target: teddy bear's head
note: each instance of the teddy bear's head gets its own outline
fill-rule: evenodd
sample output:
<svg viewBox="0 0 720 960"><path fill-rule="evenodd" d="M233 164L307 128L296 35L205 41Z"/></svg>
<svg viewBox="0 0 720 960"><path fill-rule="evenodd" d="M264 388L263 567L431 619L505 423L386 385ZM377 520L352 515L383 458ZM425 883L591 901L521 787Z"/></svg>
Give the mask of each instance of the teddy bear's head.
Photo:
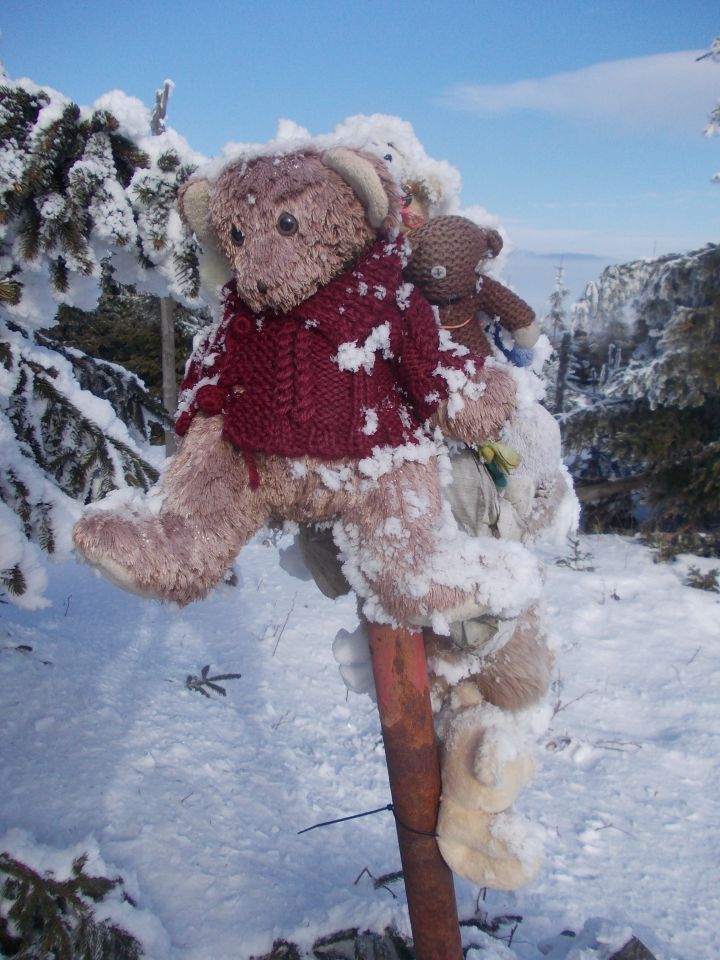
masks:
<svg viewBox="0 0 720 960"><path fill-rule="evenodd" d="M419 287L430 302L440 306L456 302L475 292L478 280L488 260L497 256L503 247L502 239L497 231L479 226L465 217L454 215L448 215L430 219L411 234L412 253L405 271L406 278Z"/></svg>
<svg viewBox="0 0 720 960"><path fill-rule="evenodd" d="M312 150L231 162L214 182L196 179L185 186L179 199L179 213L205 246L215 247L233 270L239 296L257 314L269 309L283 314L304 301L357 261L396 220L399 206L398 190L383 162L370 155L340 147L320 153Z"/></svg>

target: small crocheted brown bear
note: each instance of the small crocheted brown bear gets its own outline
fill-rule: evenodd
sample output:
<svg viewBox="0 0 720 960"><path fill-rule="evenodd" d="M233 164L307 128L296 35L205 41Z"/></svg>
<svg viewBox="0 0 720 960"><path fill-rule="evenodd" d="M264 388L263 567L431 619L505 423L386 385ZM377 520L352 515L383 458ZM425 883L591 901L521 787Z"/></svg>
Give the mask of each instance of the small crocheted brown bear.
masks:
<svg viewBox="0 0 720 960"><path fill-rule="evenodd" d="M531 358L531 351L540 334L534 313L528 304L503 284L483 272L487 262L498 256L504 244L497 230L482 227L462 216L448 215L430 219L410 235L412 253L405 271L406 278L420 288L430 303L438 307L442 327L451 331L454 340L466 346L474 353L485 357L492 352L481 322L475 322L479 312L498 322L513 335L514 347L509 359L523 367Z"/></svg>

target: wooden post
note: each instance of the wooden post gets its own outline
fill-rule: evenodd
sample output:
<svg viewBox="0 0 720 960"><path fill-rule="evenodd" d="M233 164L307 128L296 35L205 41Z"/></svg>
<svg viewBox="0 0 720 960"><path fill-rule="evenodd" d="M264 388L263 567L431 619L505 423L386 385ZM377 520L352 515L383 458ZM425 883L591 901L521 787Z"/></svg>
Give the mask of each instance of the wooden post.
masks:
<svg viewBox="0 0 720 960"><path fill-rule="evenodd" d="M462 960L462 948L452 873L441 856L434 836L440 797L440 768L430 700L428 678L422 634L370 623L369 628L371 654L392 797L416 960Z"/></svg>
<svg viewBox="0 0 720 960"><path fill-rule="evenodd" d="M161 298L160 303L162 370L163 402L165 410L172 418L175 414L178 397L175 364L175 338L173 308L173 300L169 298ZM177 450L177 440L175 430L171 427L165 430L165 448L167 456L171 456Z"/></svg>
<svg viewBox="0 0 720 960"><path fill-rule="evenodd" d="M160 298L162 378L163 406L171 418L175 415L178 399L175 364L175 339L173 309L173 301L170 297ZM155 91L156 100L151 119L151 131L154 136L161 135L165 130L168 101L173 88L172 80L165 80L163 87ZM165 448L167 457L173 455L177 448L177 439L173 428L165 429Z"/></svg>

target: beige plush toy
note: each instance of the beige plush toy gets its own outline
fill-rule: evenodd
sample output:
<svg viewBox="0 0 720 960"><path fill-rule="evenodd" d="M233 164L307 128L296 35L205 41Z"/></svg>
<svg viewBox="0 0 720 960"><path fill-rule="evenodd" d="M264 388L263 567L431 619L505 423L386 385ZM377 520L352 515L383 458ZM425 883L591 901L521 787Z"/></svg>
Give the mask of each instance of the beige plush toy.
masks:
<svg viewBox="0 0 720 960"><path fill-rule="evenodd" d="M450 637L430 635L426 640L441 751L443 791L438 826L440 851L456 872L485 886L512 889L532 879L539 867L541 847L535 831L513 812L513 802L534 773L532 725L544 723L542 706L549 688L553 659L549 650L538 605L531 605L520 617L502 620L485 615L452 625ZM482 460L487 448L459 451L453 462L453 483L446 492L460 526L475 535L489 534L529 543L555 524L572 526L576 515L574 495L561 459L560 430L554 418L535 400L525 395L515 414L502 431L502 439L516 455L510 475L496 485ZM485 272L489 260L497 256L503 244L499 234L458 215L431 219L411 234L412 253L405 274L435 306L441 326L476 354L489 355L492 350L485 327L497 321L512 338L501 350L518 368L530 363L539 332L532 310L521 298Z"/></svg>
<svg viewBox="0 0 720 960"><path fill-rule="evenodd" d="M203 243L216 249L235 273L226 290L224 317L194 354L182 389L177 427L184 439L162 482L157 498L122 509L93 508L76 526L73 539L81 553L121 587L183 604L205 595L222 577L244 543L268 520L331 521L347 579L364 601L365 615L377 621L403 623L436 618L457 619L487 602L487 577L504 578L508 587L497 607L513 610L537 572L522 554L462 535L442 505L439 462L444 450L439 431L464 441L497 437L515 406L515 384L505 372L444 338L428 303L401 274L408 255L404 240L389 235L398 218L399 195L382 162L353 150L340 148L319 153L313 150L230 162L215 182L192 181L181 194L181 214Z"/></svg>
<svg viewBox="0 0 720 960"><path fill-rule="evenodd" d="M539 869L542 847L536 830L513 811L513 803L534 772L534 741L547 719L546 700L553 662L537 604L532 603L518 616L499 618L487 610L451 624L449 637L424 632L442 764L442 796L437 830L440 851L455 872L482 886L511 890L530 881ZM574 519L573 497L561 464L559 425L536 401L528 399L503 429L502 438L519 454L509 480L499 487L477 454L467 447L452 457L452 481L443 492L459 525L470 535L528 543L554 525L563 511ZM484 272L488 261L499 253L502 243L499 234L456 215L430 219L408 233L412 252L405 273L435 306L440 323L449 327L455 339L477 353L488 356L492 350L483 328L490 319L498 319L516 338L511 350L529 352L539 336L532 311L519 297ZM333 648L346 684L357 692L372 691L372 675L363 622L352 635L341 630ZM326 536L319 530L301 531L302 554L321 588L333 597L347 590Z"/></svg>

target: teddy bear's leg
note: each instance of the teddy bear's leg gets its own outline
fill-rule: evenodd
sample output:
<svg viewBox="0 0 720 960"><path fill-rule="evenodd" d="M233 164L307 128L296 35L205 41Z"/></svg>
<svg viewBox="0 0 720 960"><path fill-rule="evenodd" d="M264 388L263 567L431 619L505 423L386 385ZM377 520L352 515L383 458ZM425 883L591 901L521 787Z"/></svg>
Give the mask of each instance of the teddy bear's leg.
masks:
<svg viewBox="0 0 720 960"><path fill-rule="evenodd" d="M472 538L460 531L447 505L441 502L440 481L437 461L432 457L429 462L407 461L372 482L364 482L334 528L334 536L341 553L344 573L353 588L366 599L363 611L370 621L427 625L437 613L450 622L477 615L486 602L478 599L486 584L490 563L504 573L516 594L532 582L532 590L540 589L536 560L518 553L517 545L512 544L512 557L500 540Z"/></svg>
<svg viewBox="0 0 720 960"><path fill-rule="evenodd" d="M416 612L426 612L423 602L430 587L431 577L426 569L428 559L434 555L440 536L440 486L436 467L414 462L406 462L372 482L365 482L362 494L351 501L335 526L333 534L340 551L345 576L360 596L367 598L364 611L368 619L383 618L383 612L399 623L408 623ZM446 608L459 605L466 598L461 591L453 591L446 597L439 598ZM374 601L380 603L382 610L373 609Z"/></svg>
<svg viewBox="0 0 720 960"><path fill-rule="evenodd" d="M77 523L73 532L73 541L84 557L119 586L142 595L186 603L204 596L224 575L240 549L268 517L262 494L250 489L247 467L243 455L222 438L222 418L197 415L162 481L161 492L163 499L159 513L114 512L101 509L92 511Z"/></svg>
<svg viewBox="0 0 720 960"><path fill-rule="evenodd" d="M454 871L479 885L510 890L531 880L540 864L542 846L536 829L513 812L511 805L534 774L537 728L546 724L545 701L554 660L534 607L510 624L504 626L485 618L453 626L454 638L426 635L431 687L438 714L438 734L441 745L442 793L438 824L439 843L444 857ZM455 677L461 664L471 664L469 675L458 682L449 683L446 676ZM501 634L509 628L509 638L503 642ZM530 709L541 703L540 711Z"/></svg>
<svg viewBox="0 0 720 960"><path fill-rule="evenodd" d="M537 607L532 607L509 624L509 629L503 642L496 618L482 617L451 625L451 636L440 636L429 631L425 632L427 657L433 695L439 709L452 697L465 707L487 702L506 710L520 710L536 704L544 698L549 688L554 664L554 657L548 646L546 633L541 627ZM464 678L450 686L446 677L459 675L464 672Z"/></svg>
<svg viewBox="0 0 720 960"><path fill-rule="evenodd" d="M487 657L478 676L471 676L467 682L475 684L480 695L488 702L506 710L517 710L524 709L542 700L549 690L555 658L548 647L546 634L540 626L537 610L533 608L519 618L514 632L507 644Z"/></svg>
<svg viewBox="0 0 720 960"><path fill-rule="evenodd" d="M533 753L519 716L486 703L455 712L449 723L441 724L441 754L442 792L437 828L438 840L442 854L453 870L473 882L499 889L513 889L526 883L534 877L541 861L542 847L537 830L512 810L512 804L536 771Z"/></svg>
<svg viewBox="0 0 720 960"><path fill-rule="evenodd" d="M452 870L472 882L497 889L514 889L530 881L536 874L542 858L542 844L538 830L512 810L512 804L534 773L535 763L531 752L515 728L515 718L509 713L487 704L457 713L442 741L441 752L442 793L437 826L438 842L442 855Z"/></svg>
<svg viewBox="0 0 720 960"><path fill-rule="evenodd" d="M501 890L514 890L530 882L537 876L542 860L543 848L540 830L510 809L496 814L462 808L448 800L442 802L437 824L438 846L443 858L454 872L478 886Z"/></svg>
<svg viewBox="0 0 720 960"><path fill-rule="evenodd" d="M502 723L494 724L500 716L496 710L494 717L486 719L481 716L473 716L474 711L470 711L470 716L460 716L451 736L443 742L442 762L443 799L470 810L481 810L487 813L498 813L508 808L530 781L535 771L535 761L530 750L516 744Z"/></svg>

